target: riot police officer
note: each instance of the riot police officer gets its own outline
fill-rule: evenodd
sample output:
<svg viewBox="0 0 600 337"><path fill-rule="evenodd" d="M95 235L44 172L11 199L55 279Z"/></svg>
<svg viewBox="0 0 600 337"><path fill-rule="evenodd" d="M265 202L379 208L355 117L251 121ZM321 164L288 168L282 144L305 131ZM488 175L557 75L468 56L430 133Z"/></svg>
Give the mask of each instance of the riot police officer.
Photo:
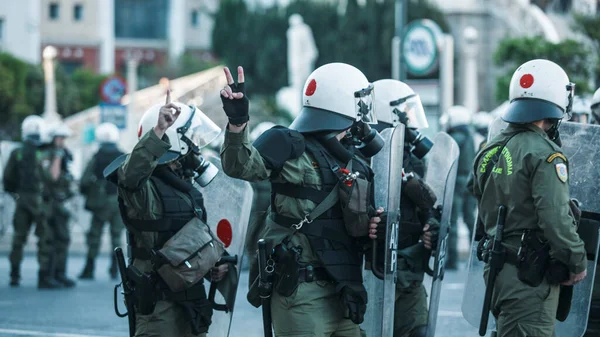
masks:
<svg viewBox="0 0 600 337"><path fill-rule="evenodd" d="M372 170L354 154L354 139L364 143L360 147L366 157L376 154L383 146L377 133L368 127L368 123L375 123L372 104L373 86L359 70L347 64L333 63L319 67L307 79L303 92L303 109L289 128L275 127L264 133L251 145L248 139L248 99L245 94L243 69L239 66L237 85L227 67L225 71L228 84L221 92L224 109L229 119L221 155L224 171L229 176L250 181L269 180L272 188L271 213L267 219L264 240L272 253L270 259L274 264L275 281L270 300L273 328L276 336L360 336L359 324L363 321L367 300L366 292L362 282L362 244L368 236L369 224L379 222L369 191L372 187ZM257 288L253 286L248 298L255 307L259 299L253 291Z"/></svg>
<svg viewBox="0 0 600 337"><path fill-rule="evenodd" d="M570 121L579 123L586 124L590 123L592 119L592 111L590 101L586 98L579 96L575 96L573 102Z"/></svg>
<svg viewBox="0 0 600 337"><path fill-rule="evenodd" d="M215 282L221 280L228 272L228 264L211 269L224 251L223 246L207 227L203 195L193 184L195 176L197 181L211 181L202 176L207 172L199 148L209 143L217 137L220 131L198 108L177 103L171 103L168 91L166 105L154 105L143 115L138 128L138 142L130 154L119 157L105 169L105 177L117 184L119 205L124 222L130 236L128 240L132 254L127 275L120 275L135 285L134 297L136 301L134 308L128 308L129 315L135 315L135 326L129 329L137 336L161 336L170 337L205 336L212 319L212 307L208 299L202 279L206 276Z"/></svg>
<svg viewBox="0 0 600 337"><path fill-rule="evenodd" d="M40 148L42 134L44 133L44 120L35 114L25 118L21 127L23 142L22 146L16 149L11 153L5 169L3 178L4 190L10 193L16 200L16 207L13 219L14 232L12 246L9 258L11 264L10 283L11 287L18 287L20 282L20 266L23 256L23 248L31 229L32 223L36 224L35 234L38 238L38 258L39 266L38 289L57 288L61 286L54 278L52 270L52 257L53 253L52 242L47 236L50 234L47 229L47 214L42 196L44 192L45 184L49 178L50 163Z"/></svg>
<svg viewBox="0 0 600 337"><path fill-rule="evenodd" d="M473 132L470 126L472 116L472 112L468 109L462 106L453 106L447 111L448 125L448 133L457 143L460 149L460 153L458 165L456 183L454 191L451 226L450 234L448 242L448 257L446 265L446 269L456 269L458 261L458 220L460 215L468 228L473 228L475 221L475 200L467 190L466 186L471 172L471 165L475 155L475 146L473 138Z"/></svg>
<svg viewBox="0 0 600 337"><path fill-rule="evenodd" d="M70 242L70 233L69 222L71 215L65 206L65 202L74 195L71 189L71 185L73 181L73 177L69 169L70 162L72 161L72 155L65 145L66 138L70 136L71 132L67 126L63 123L58 123L50 126L49 134L50 142L45 148L46 153L51 160L51 164L49 169L51 178L48 182L44 194L44 198L49 208L48 227L52 234L52 240L54 249L53 262L53 266L55 279L65 287L75 287L75 282L66 276L68 249Z"/></svg>
<svg viewBox="0 0 600 337"><path fill-rule="evenodd" d="M547 264L539 262L553 258L556 266L563 266L566 274L562 284L571 285L580 282L586 275L586 254L583 242L577 233L574 215L577 211L571 204L569 199L567 159L561 152L558 127L563 117L570 114L574 92L574 85L560 66L548 60L537 59L525 63L516 70L510 82L510 106L503 119L510 124L501 134L493 138L477 156L473 169L475 177L471 190L479 201L479 223L485 234L491 237L496 234L496 224L501 205L506 208L502 245L506 251L503 265L496 277L495 283L486 285L494 287L490 310L497 320L497 336L553 336L559 298L559 284L545 277ZM483 257L489 252L488 240L482 240L483 244L480 248Z"/></svg>
<svg viewBox="0 0 600 337"><path fill-rule="evenodd" d="M427 128L428 124L419 96L405 83L394 80L380 80L373 83L376 94L375 107L378 118L378 128L384 129L402 122L409 131L409 135L405 135L403 162L403 172L395 172L390 174L403 175L402 192L400 207L402 213L398 236L398 250L403 252L398 258L394 318L394 337L418 337L425 336L428 319L428 310L427 295L423 282L426 266L432 247L437 239L435 234L440 224L432 212L436 196L422 179L425 173L424 157L431 148L431 141L418 135L418 129ZM427 249L416 249L422 245Z"/></svg>
<svg viewBox="0 0 600 337"><path fill-rule="evenodd" d="M85 266L79 277L81 279L94 279L95 260L99 252L103 228L105 221L109 223L111 242L113 249L120 246L122 231L124 227L119 211L117 199L117 187L113 184L108 183L103 176L104 168L123 153L118 147L119 131L113 123L102 123L95 129L95 138L100 144L99 149L89 162L82 176L80 184L80 191L86 197L85 208L93 214L87 237L88 252ZM112 279L117 277L117 266L113 257L109 272Z"/></svg>

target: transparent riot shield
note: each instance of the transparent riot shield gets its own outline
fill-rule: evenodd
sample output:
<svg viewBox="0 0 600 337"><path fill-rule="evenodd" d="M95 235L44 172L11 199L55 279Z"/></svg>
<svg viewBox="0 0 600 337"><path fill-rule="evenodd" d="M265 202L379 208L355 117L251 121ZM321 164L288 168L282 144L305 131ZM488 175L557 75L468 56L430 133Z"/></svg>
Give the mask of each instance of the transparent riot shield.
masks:
<svg viewBox="0 0 600 337"><path fill-rule="evenodd" d="M0 192L0 239L10 231L12 231L12 222L15 209L15 201L13 197L10 193L6 192L1 187ZM3 177L5 168L11 153L15 149L20 146L20 143L7 141L0 141L0 179Z"/></svg>
<svg viewBox="0 0 600 337"><path fill-rule="evenodd" d="M432 282L429 305L427 333L427 337L434 337L436 328L438 310L440 299L442 282L444 277L444 269L447 250L447 243L450 227L452 204L456 179L459 153L459 148L454 139L444 132L439 132L434 139L434 145L427 155L427 170L425 174L425 181L431 188L434 192L437 198L435 206L435 210L440 218L440 225L438 243L437 247L435 251Z"/></svg>
<svg viewBox="0 0 600 337"><path fill-rule="evenodd" d="M582 219L578 230L580 237L584 240L588 258L587 269L587 277L581 282L574 286L570 313L564 322L559 322L556 327L556 337L582 337L586 330L598 258L598 225L600 221L600 171L597 166L600 161L600 126L568 122L563 122L559 130L564 154L567 158L569 163L569 190L572 198L579 200L582 213Z"/></svg>
<svg viewBox="0 0 600 337"><path fill-rule="evenodd" d="M364 284L368 294L368 303L364 321L361 327L369 337L393 337L395 293L396 256L398 240L400 209L400 200L402 181L402 176L404 133L404 125L400 124L398 126L384 130L381 134L385 141L385 146L372 160L372 168L375 173L375 201L376 207L384 207L387 214L385 249L377 249L373 250L385 254L383 266L366 261L371 266L371 270L365 269L363 273Z"/></svg>
<svg viewBox="0 0 600 337"><path fill-rule="evenodd" d="M207 216L208 225L224 244L227 252L231 256L237 256L237 265L229 265L229 271L224 280L220 281L217 285L218 292L215 293L214 301L217 305L213 305L214 311L208 335L212 337L228 337L233 314L235 299L241 271L241 265L244 252L245 239L252 203L253 192L250 183L229 177L223 172L220 160L214 156L206 158L219 169L217 176L207 186L202 189Z"/></svg>
<svg viewBox="0 0 600 337"><path fill-rule="evenodd" d="M567 122L563 122L559 130L562 143L563 154L567 157L569 173L568 181L571 198L578 199L582 213L582 219L578 231L585 244L588 259L587 266L587 277L581 282L574 286L570 313L564 322L557 322L555 331L557 337L580 337L584 335L586 329L598 257L599 228L600 218L600 172L597 168L597 164L600 160L600 149L597 144L600 137L600 126ZM462 306L463 317L473 326L478 327L482 308L485 289L485 284L483 276L484 263L478 260L476 256L477 241L472 240L471 253L469 264L469 271ZM488 141L500 133L508 124L498 118L490 124ZM495 322L490 315L488 330L495 329Z"/></svg>

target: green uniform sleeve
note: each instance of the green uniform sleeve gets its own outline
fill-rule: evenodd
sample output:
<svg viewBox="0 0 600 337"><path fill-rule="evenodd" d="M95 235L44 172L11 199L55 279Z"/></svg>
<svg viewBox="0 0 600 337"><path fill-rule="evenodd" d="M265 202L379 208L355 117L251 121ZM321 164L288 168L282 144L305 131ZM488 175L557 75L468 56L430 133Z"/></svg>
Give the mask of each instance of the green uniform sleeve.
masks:
<svg viewBox="0 0 600 337"><path fill-rule="evenodd" d="M17 159L17 155L18 149L16 149L11 152L3 174L3 185L5 190L11 192L15 192L18 188L18 178Z"/></svg>
<svg viewBox="0 0 600 337"><path fill-rule="evenodd" d="M96 182L97 178L93 171L95 164L95 158L92 158L88 163L81 177L80 184L80 190L82 194L87 195L91 188L93 188L93 187Z"/></svg>
<svg viewBox="0 0 600 337"><path fill-rule="evenodd" d="M554 257L568 266L571 272L579 273L586 269L586 254L583 242L576 231L576 224L569 206L569 197L568 180L561 172L561 167L565 167L563 173L567 175L566 164L559 157L551 162L547 162L546 158L540 158L538 164L533 173L532 186L532 194L539 223L538 224L551 246Z"/></svg>
<svg viewBox="0 0 600 337"><path fill-rule="evenodd" d="M119 195L124 201L130 212L128 216L133 218L142 219L157 219L161 217L162 211L162 204L159 202L160 198L156 189L149 179L158 164L158 159L169 150L170 144L167 137L162 140L158 138L154 132L150 131L141 138L122 166L118 169Z"/></svg>
<svg viewBox="0 0 600 337"><path fill-rule="evenodd" d="M223 146L220 154L224 171L228 176L249 181L260 181L268 179L271 174L271 170L267 169L263 160L258 151L253 147L248 138L248 126L242 132L238 133L230 132L226 127Z"/></svg>

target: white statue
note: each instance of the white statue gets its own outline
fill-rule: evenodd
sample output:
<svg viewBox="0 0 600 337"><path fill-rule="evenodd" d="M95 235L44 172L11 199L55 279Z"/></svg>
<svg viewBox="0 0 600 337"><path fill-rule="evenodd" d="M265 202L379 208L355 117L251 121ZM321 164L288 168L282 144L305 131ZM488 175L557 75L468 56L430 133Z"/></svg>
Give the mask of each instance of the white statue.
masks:
<svg viewBox="0 0 600 337"><path fill-rule="evenodd" d="M289 83L290 87L302 90L302 89L307 78L314 69L314 64L318 56L318 52L316 47L311 28L304 22L302 17L298 14L292 14L289 19L290 28L287 30L288 52L288 69Z"/></svg>

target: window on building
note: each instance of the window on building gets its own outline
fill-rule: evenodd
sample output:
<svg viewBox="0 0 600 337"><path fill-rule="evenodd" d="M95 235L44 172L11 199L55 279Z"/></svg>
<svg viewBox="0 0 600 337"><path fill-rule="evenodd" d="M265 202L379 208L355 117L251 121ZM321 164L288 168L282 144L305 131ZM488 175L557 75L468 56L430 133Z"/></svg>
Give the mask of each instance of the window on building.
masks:
<svg viewBox="0 0 600 337"><path fill-rule="evenodd" d="M83 5L81 4L75 4L73 8L73 16L75 21L81 21L83 18Z"/></svg>
<svg viewBox="0 0 600 337"><path fill-rule="evenodd" d="M76 71L77 70L83 67L85 65L80 61L60 61L60 64L64 72L68 75L73 75Z"/></svg>
<svg viewBox="0 0 600 337"><path fill-rule="evenodd" d="M57 20L59 17L59 12L60 8L58 3L50 3L49 6L49 18L52 20Z"/></svg>
<svg viewBox="0 0 600 337"><path fill-rule="evenodd" d="M166 0L115 0L115 37L121 38L158 39L167 39L167 25L169 17L169 2Z"/></svg>
<svg viewBox="0 0 600 337"><path fill-rule="evenodd" d="M193 27L197 27L199 24L199 11L197 10L193 10L191 14L191 24Z"/></svg>

